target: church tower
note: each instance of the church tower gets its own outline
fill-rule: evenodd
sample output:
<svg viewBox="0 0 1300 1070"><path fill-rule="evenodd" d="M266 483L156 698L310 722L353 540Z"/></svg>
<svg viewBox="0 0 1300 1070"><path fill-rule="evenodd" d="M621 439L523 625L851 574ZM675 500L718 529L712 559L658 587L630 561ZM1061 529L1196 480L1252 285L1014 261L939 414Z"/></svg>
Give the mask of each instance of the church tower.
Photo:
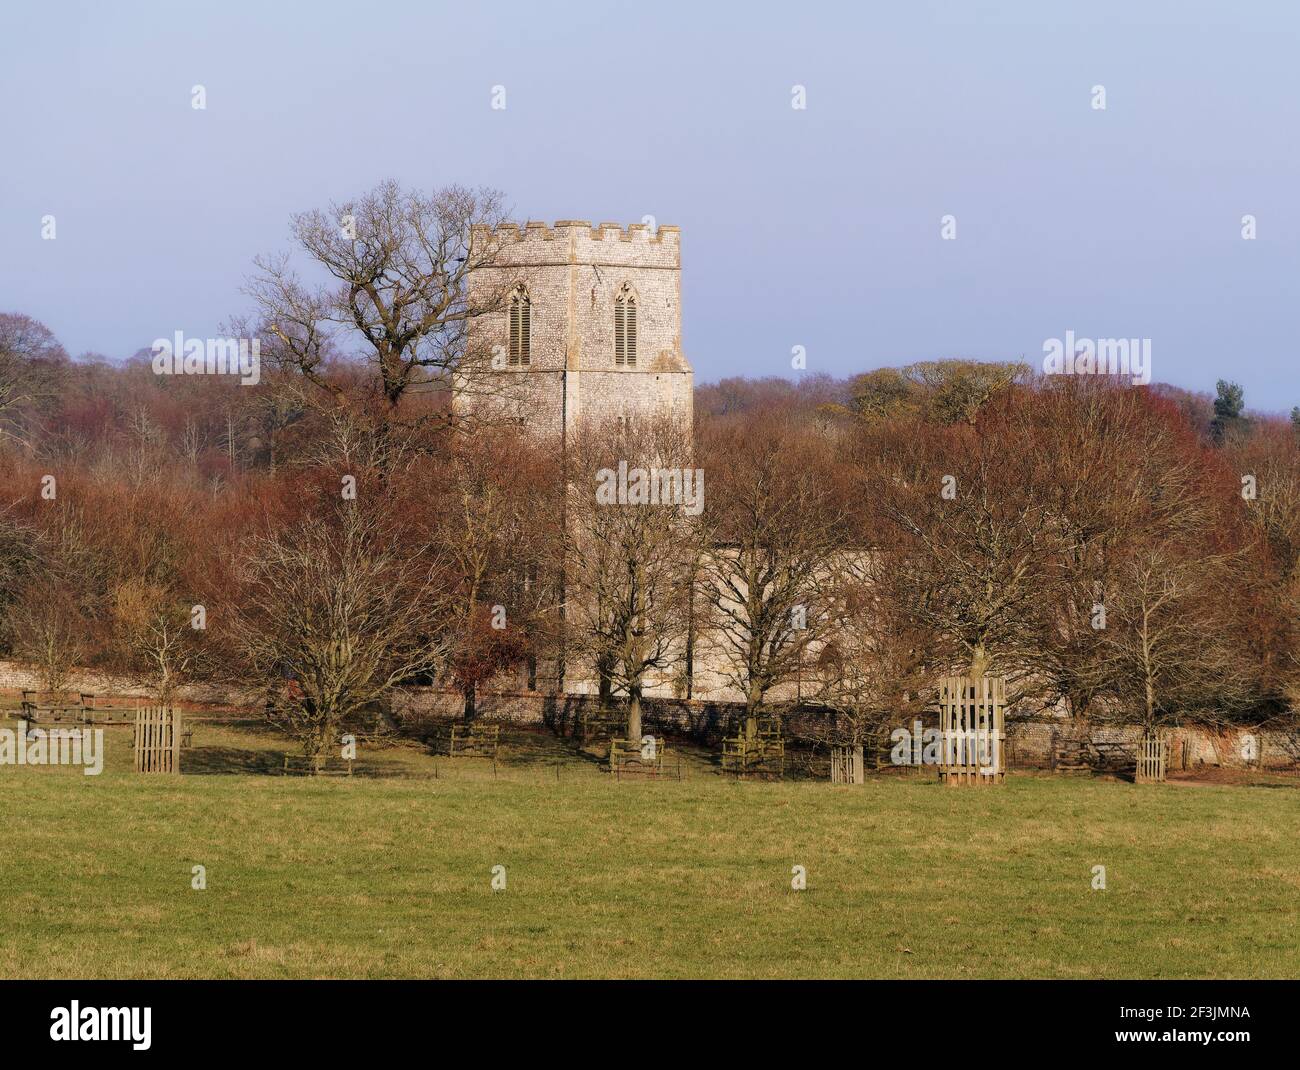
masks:
<svg viewBox="0 0 1300 1070"><path fill-rule="evenodd" d="M471 244L484 243L494 248L489 264L471 272L471 299L491 294L496 310L470 321L470 352L487 355L486 388L463 404L499 406L530 429L570 441L581 426L672 415L690 425L693 402L693 372L682 351L679 229L663 225L653 234L648 226L562 221L552 226L530 221L521 234L517 224L474 228Z"/></svg>

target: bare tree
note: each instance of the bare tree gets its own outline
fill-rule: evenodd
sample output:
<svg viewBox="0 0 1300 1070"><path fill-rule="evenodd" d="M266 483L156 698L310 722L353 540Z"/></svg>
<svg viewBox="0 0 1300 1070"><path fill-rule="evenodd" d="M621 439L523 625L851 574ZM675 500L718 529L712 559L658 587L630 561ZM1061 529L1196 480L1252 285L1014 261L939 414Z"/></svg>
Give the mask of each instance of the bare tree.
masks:
<svg viewBox="0 0 1300 1070"><path fill-rule="evenodd" d="M12 507L0 507L0 649L11 649L16 638L15 608L23 599L24 590L37 560L37 548L35 544L39 535L27 525L20 524L13 514Z"/></svg>
<svg viewBox="0 0 1300 1070"><path fill-rule="evenodd" d="M558 599L545 573L559 539L557 467L537 444L517 429L452 440L447 453L429 466L434 471L410 481L418 484L410 500L420 518L426 518L435 548L446 564L450 582L446 640L448 669L462 691L466 721L475 717L478 687L494 676L529 661L535 666L544 620L556 612Z"/></svg>
<svg viewBox="0 0 1300 1070"><path fill-rule="evenodd" d="M1251 663L1231 629L1231 617L1220 612L1222 595L1233 588L1235 557L1187 553L1185 547L1154 546L1134 556L1122 570L1122 581L1112 597L1106 630L1101 635L1112 692L1118 700L1113 716L1129 721L1135 718L1149 733L1159 725L1191 720L1224 723L1231 713L1250 704L1256 693Z"/></svg>
<svg viewBox="0 0 1300 1070"><path fill-rule="evenodd" d="M895 588L893 564L887 556L866 549L839 555L834 574L834 607L830 615L837 623L818 653L815 666L818 686L811 696L831 713L801 726L800 732L817 740L840 745L879 742L887 730L922 714L932 696L926 660L931 638L915 623L900 592Z"/></svg>
<svg viewBox="0 0 1300 1070"><path fill-rule="evenodd" d="M258 322L237 327L264 338L264 356L272 365L296 371L339 407L351 404L348 391L330 371L336 355L358 349L376 379L384 408L379 418L386 424L394 422L403 399L419 389L454 390L459 375L475 363L467 359L470 325L476 318L499 309L503 294L469 284L471 273L493 261L497 251L493 240L471 242L471 232L485 226L491 234L504 216L499 192L451 186L429 194L405 190L390 180L360 197L292 217L292 236L315 269L328 273L332 282L316 289L301 281L287 254L256 259L257 273L246 290L258 306Z"/></svg>
<svg viewBox="0 0 1300 1070"><path fill-rule="evenodd" d="M1055 608L1035 649L1027 651L1027 664L1050 698L1064 698L1077 716L1131 716L1151 728L1157 721L1189 717L1231 718L1261 694L1261 661L1233 637L1276 629L1246 625L1247 615L1262 607L1260 565L1244 568L1250 550L1234 474L1226 470L1221 455L1207 451L1167 404L1116 384L1057 379L1019 400L1016 430L1007 445L1017 454L1044 457L1046 462L1025 468L1029 493L1049 504L1058 542L1044 594ZM1060 442L1105 442L1105 449L1060 449Z"/></svg>
<svg viewBox="0 0 1300 1070"><path fill-rule="evenodd" d="M993 671L1014 680L1026 676L1028 661L1056 604L1051 566L1061 542L1051 503L1033 490L1042 483L1029 469L1045 464L1044 455L1019 452L1009 441L1014 424L1005 402L993 402L976 425L923 429L907 425L889 425L863 439L864 497L896 529L888 547L900 592L916 624L935 638L934 663L950 669L964 664L973 677Z"/></svg>
<svg viewBox="0 0 1300 1070"><path fill-rule="evenodd" d="M49 329L29 316L11 313L0 314L0 439L6 438L30 446L30 417L57 395L60 380L68 361L66 352Z"/></svg>
<svg viewBox="0 0 1300 1070"><path fill-rule="evenodd" d="M706 436L703 466L713 476L707 514L707 547L701 558L699 584L708 609L705 626L728 682L745 696L745 728L751 737L757 732L757 716L773 689L796 678L807 655L834 628L829 593L836 553L844 546L845 517L833 487L835 465L831 444L806 428L770 414Z"/></svg>
<svg viewBox="0 0 1300 1070"><path fill-rule="evenodd" d="M687 611L697 535L689 502L664 500L663 488L692 465L689 433L678 423L662 420L636 426L607 425L580 436L569 460L566 541L563 554L566 580L565 623L566 652L586 660L606 682L610 692L628 696L627 739L639 741L642 731L642 700L648 684L669 674L684 658ZM612 484L625 482L629 493L609 494Z"/></svg>
<svg viewBox="0 0 1300 1070"><path fill-rule="evenodd" d="M403 546L392 524L347 502L331 516L316 517L254 539L248 547L236 642L250 676L271 691L269 718L301 743L305 756L314 761L335 741L345 719L386 697L402 680L438 670L446 655L437 639L437 623L444 612L439 573L426 556Z"/></svg>
<svg viewBox="0 0 1300 1070"><path fill-rule="evenodd" d="M1039 619L1045 630L1025 652L1026 660L1046 702L1064 701L1074 716L1086 717L1096 699L1106 694L1111 681L1105 648L1098 640L1111 601L1128 579L1125 569L1135 551L1203 528L1206 522L1205 468L1191 433L1145 393L1102 381L1066 377L1045 381L1037 392L1020 397L1007 448L1016 455L1042 458L1041 463L1025 466L1026 491L1047 505L1057 540L1042 596L1055 610ZM1065 442L1106 443L1105 449L1060 448Z"/></svg>
<svg viewBox="0 0 1300 1070"><path fill-rule="evenodd" d="M1226 451L1235 476L1253 479L1258 492L1255 498L1243 501L1247 522L1260 543L1255 557L1254 582L1263 587L1264 596L1281 622L1279 641L1266 654L1264 693L1276 704L1300 709L1300 439L1297 435L1299 409L1295 411L1290 422L1257 423L1254 433L1242 447Z"/></svg>
<svg viewBox="0 0 1300 1070"><path fill-rule="evenodd" d="M849 385L848 409L868 423L903 417L919 418L938 425L974 424L981 410L990 402L1031 377L1029 367L1021 362L1005 363L964 360L923 361L900 369L889 368L879 369L855 377Z"/></svg>
<svg viewBox="0 0 1300 1070"><path fill-rule="evenodd" d="M77 604L72 589L47 575L38 578L27 586L13 612L14 650L17 657L36 668L43 689L50 691L64 691L74 668L81 662L86 650L86 621Z"/></svg>
<svg viewBox="0 0 1300 1070"><path fill-rule="evenodd" d="M931 660L942 670L965 664L973 677L994 670L1013 681L1013 696L1068 700L1076 716L1134 717L1148 725L1183 717L1230 717L1259 695L1260 658L1239 641L1262 584L1241 564L1247 558L1241 518L1235 514L1233 477L1162 400L1106 385L1048 383L1035 391L1013 392L984 406L972 427L883 422L864 438L865 495L899 532L888 550L899 597L915 624L935 637ZM1106 449L1075 449L1073 443L1105 442Z"/></svg>
<svg viewBox="0 0 1300 1070"><path fill-rule="evenodd" d="M164 705L173 703L181 686L199 674L205 659L197 630L192 625L191 608L161 584L133 576L117 585L112 593L113 667L148 687Z"/></svg>

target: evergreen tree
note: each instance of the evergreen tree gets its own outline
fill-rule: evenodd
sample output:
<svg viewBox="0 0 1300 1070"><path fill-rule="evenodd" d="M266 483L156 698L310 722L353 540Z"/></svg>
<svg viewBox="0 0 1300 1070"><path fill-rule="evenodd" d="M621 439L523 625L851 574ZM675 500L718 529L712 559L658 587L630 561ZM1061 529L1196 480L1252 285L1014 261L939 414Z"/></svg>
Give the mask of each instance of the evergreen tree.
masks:
<svg viewBox="0 0 1300 1070"><path fill-rule="evenodd" d="M1214 417L1211 423L1211 434L1216 443L1222 442L1228 430L1243 423L1244 393L1242 387L1238 384L1219 379L1216 384L1217 395L1213 403Z"/></svg>

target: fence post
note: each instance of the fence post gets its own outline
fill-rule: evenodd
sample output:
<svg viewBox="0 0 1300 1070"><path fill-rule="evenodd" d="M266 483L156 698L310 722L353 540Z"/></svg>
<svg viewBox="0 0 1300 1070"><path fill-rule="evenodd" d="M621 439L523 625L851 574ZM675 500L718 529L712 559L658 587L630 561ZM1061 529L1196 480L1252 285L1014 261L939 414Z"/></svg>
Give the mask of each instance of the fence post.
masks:
<svg viewBox="0 0 1300 1070"><path fill-rule="evenodd" d="M181 727L181 713L177 710L173 709L171 713L171 729L172 737L171 760L171 772L180 773Z"/></svg>

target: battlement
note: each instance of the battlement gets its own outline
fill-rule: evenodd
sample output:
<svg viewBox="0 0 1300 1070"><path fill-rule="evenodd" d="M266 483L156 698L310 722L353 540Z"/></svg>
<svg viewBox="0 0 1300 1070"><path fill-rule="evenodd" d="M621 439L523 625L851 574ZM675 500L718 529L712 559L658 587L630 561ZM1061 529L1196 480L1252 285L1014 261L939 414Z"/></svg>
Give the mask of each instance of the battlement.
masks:
<svg viewBox="0 0 1300 1070"><path fill-rule="evenodd" d="M477 254L469 285L493 300L511 303L470 321L477 351L519 353L521 357L501 370L499 403L509 406L517 418L550 434L574 435L585 421L595 425L621 418L641 419L670 413L689 423L692 411L693 373L681 345L681 287L679 227L652 227L646 222L627 225L579 220L513 222L473 227L470 244Z"/></svg>
<svg viewBox="0 0 1300 1070"><path fill-rule="evenodd" d="M653 233L645 223L633 223L624 228L619 223L603 222L594 227L589 221L561 220L551 225L537 221L528 221L522 230L516 222L503 223L494 228L480 223L472 227L472 238L481 240L494 238L501 243L524 241L578 241L611 242L616 241L678 244L680 228L676 226L662 225Z"/></svg>

